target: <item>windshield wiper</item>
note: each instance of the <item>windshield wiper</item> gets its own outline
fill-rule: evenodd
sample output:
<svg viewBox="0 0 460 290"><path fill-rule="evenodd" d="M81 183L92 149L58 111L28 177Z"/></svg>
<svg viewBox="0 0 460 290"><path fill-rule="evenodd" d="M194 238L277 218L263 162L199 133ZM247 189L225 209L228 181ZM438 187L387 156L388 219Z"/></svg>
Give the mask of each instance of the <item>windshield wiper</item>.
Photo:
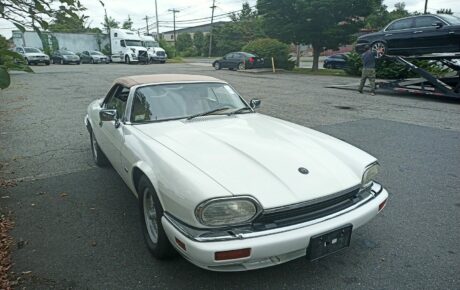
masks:
<svg viewBox="0 0 460 290"><path fill-rule="evenodd" d="M205 112L201 113L200 113L187 117L187 120L190 120L194 118L207 115L221 111L226 110L230 109L228 108L230 107L223 107L215 109Z"/></svg>
<svg viewBox="0 0 460 290"><path fill-rule="evenodd" d="M228 116L241 113L242 112L246 110L248 110L252 111L252 109L248 107L244 107L240 108L236 110L229 113Z"/></svg>

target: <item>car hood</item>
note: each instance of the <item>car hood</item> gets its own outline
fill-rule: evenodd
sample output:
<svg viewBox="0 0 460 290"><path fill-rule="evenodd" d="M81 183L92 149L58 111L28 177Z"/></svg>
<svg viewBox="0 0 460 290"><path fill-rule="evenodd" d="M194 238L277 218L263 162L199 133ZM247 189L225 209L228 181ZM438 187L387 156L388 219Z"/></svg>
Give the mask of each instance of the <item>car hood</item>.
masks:
<svg viewBox="0 0 460 290"><path fill-rule="evenodd" d="M136 126L141 132L167 147L199 169L234 195L250 195L258 199L264 208L272 208L312 200L355 187L360 184L364 168L375 160L375 158L352 146L329 136L285 121L255 113L230 116L211 116L190 120L156 123ZM308 174L302 174L298 171L301 166L308 170ZM209 198L215 197L210 193Z"/></svg>
<svg viewBox="0 0 460 290"><path fill-rule="evenodd" d="M42 53L25 53L26 56L48 56L46 54Z"/></svg>

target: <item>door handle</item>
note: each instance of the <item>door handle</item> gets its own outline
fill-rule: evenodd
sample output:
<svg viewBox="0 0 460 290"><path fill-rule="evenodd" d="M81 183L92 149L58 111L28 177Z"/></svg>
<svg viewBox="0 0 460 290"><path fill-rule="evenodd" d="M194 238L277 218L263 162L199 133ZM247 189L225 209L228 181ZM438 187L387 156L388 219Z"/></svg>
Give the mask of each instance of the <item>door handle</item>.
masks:
<svg viewBox="0 0 460 290"><path fill-rule="evenodd" d="M415 34L424 32L422 31L414 31L413 33Z"/></svg>
<svg viewBox="0 0 460 290"><path fill-rule="evenodd" d="M390 36L394 34L388 33L390 34L386 34L383 36Z"/></svg>

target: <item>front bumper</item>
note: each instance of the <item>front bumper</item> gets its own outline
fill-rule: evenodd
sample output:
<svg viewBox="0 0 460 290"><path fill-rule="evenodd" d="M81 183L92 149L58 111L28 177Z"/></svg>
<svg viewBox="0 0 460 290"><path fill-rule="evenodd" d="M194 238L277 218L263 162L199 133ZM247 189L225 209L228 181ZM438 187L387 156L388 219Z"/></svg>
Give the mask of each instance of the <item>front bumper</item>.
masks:
<svg viewBox="0 0 460 290"><path fill-rule="evenodd" d="M243 271L267 267L283 263L306 255L307 250L311 237L323 233L342 227L348 224L353 224L353 231L368 222L380 212L379 207L388 197L388 192L383 188L380 193L360 206L344 212L338 215L334 215L291 227L281 228L276 231L268 231L253 237L242 237L238 239L223 241L209 241L203 242L194 240L185 235L174 223L169 217L163 216L162 221L163 227L172 245L189 261L198 266L209 270L218 271ZM216 261L214 257L215 252L228 251L240 249L250 248L251 252L249 257L234 260ZM176 244L176 238L184 243L186 250L184 250Z"/></svg>

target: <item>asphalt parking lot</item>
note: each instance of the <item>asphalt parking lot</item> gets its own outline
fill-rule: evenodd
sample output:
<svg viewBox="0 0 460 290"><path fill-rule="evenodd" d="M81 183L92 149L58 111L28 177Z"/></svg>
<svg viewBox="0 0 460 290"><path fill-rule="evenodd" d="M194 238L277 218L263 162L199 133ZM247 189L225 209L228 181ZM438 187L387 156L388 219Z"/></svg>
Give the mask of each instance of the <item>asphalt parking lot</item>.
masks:
<svg viewBox="0 0 460 290"><path fill-rule="evenodd" d="M20 279L20 286L31 289L281 289L458 289L460 282L460 189L460 102L415 96L358 94L358 92L324 88L332 83L345 84L358 81L350 78L288 74L256 74L224 70L215 71L209 66L189 64L139 65L110 64L106 65L57 65L34 67L36 74L14 73L12 87L4 91L0 99L0 178L14 182L16 186L0 188L2 206L12 211L16 224L12 235L21 246L13 250L13 270ZM114 79L119 76L149 73L178 73L210 75L226 80L247 98L259 98L263 101L260 112L310 127L337 137L368 151L381 161L382 171L378 179L390 192L389 204L379 216L353 234L350 248L314 263L301 259L274 267L242 273L216 273L197 268L180 257L164 262L153 260L144 244L140 228L137 201L112 168L97 168L92 161L88 136L83 120L87 105L93 100L104 96Z"/></svg>

